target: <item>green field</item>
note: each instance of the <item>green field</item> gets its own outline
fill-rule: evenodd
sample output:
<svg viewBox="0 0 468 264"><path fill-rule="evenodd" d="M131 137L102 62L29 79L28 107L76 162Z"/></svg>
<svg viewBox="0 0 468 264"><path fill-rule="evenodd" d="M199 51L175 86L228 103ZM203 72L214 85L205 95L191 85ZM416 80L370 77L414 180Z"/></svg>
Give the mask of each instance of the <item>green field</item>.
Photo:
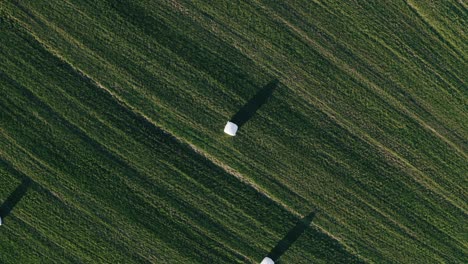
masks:
<svg viewBox="0 0 468 264"><path fill-rule="evenodd" d="M338 1L300 0L283 1L263 0L240 1L164 0L81 1L71 0L29 1L0 0L0 207L3 224L0 228L0 263L259 263L269 252L279 256L279 263L468 263L468 85L468 4L459 0ZM226 122L274 79L279 83L265 104L231 138L222 132Z"/></svg>

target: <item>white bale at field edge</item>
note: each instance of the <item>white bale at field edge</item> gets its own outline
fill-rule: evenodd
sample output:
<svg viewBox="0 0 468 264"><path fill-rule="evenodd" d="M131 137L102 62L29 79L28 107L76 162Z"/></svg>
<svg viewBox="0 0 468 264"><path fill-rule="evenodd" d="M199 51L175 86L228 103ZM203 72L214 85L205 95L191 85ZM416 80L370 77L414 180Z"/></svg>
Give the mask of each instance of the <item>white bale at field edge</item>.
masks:
<svg viewBox="0 0 468 264"><path fill-rule="evenodd" d="M271 258L267 257L265 257L260 264L274 264L274 262Z"/></svg>
<svg viewBox="0 0 468 264"><path fill-rule="evenodd" d="M235 136L238 129L238 126L236 124L229 121L228 121L224 129L224 132L229 135L231 136Z"/></svg>

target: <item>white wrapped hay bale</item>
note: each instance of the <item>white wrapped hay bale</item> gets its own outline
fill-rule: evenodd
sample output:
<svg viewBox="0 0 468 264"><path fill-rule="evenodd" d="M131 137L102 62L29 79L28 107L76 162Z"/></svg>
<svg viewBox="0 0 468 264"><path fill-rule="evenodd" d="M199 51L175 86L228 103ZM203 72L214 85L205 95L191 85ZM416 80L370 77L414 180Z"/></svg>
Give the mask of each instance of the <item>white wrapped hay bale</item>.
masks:
<svg viewBox="0 0 468 264"><path fill-rule="evenodd" d="M224 132L229 135L231 136L235 136L238 129L238 126L236 124L229 121L228 121L224 129Z"/></svg>
<svg viewBox="0 0 468 264"><path fill-rule="evenodd" d="M267 257L265 257L260 264L274 264L274 262L271 258Z"/></svg>
<svg viewBox="0 0 468 264"><path fill-rule="evenodd" d="M274 262L271 258L267 257L265 257L260 264L274 264Z"/></svg>

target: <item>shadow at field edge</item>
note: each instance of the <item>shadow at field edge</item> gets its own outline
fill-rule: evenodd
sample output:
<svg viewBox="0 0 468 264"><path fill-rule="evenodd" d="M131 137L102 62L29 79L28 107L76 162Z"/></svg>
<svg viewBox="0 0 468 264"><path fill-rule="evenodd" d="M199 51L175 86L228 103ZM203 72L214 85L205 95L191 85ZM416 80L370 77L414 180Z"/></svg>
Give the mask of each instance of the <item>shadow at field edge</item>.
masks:
<svg viewBox="0 0 468 264"><path fill-rule="evenodd" d="M270 252L267 256L273 260L273 261L278 262L278 260L290 247L306 230L310 225L312 221L316 214L316 211L313 211L298 221L297 223L283 238Z"/></svg>
<svg viewBox="0 0 468 264"><path fill-rule="evenodd" d="M31 179L27 178L23 178L21 184L9 195L5 201L0 207L0 216L4 222L4 218L8 216L11 212L15 206L22 198L26 193L32 182Z"/></svg>
<svg viewBox="0 0 468 264"><path fill-rule="evenodd" d="M253 97L233 116L230 121L236 124L239 128L245 124L249 119L251 119L256 112L271 96L278 85L279 80L275 79L262 88L257 94Z"/></svg>

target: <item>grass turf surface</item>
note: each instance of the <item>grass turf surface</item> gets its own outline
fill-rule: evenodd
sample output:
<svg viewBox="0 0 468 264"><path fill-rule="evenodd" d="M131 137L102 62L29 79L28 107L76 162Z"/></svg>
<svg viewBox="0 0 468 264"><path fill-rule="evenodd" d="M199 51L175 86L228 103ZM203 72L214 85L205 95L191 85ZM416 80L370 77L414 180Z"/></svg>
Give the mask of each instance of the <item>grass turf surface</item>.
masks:
<svg viewBox="0 0 468 264"><path fill-rule="evenodd" d="M443 262L460 263L467 262L466 193L467 149L466 78L466 5L460 2L398 1L387 2L359 1L354 3L307 1L216 1L49 1L45 3L7 1L1 2L0 49L1 124L0 149L1 202L6 201L25 177L33 181L6 219L0 237L0 262L108 262L209 263L258 262L295 228L300 218L316 211L310 227L280 256L281 263L311 263L392 262L415 263ZM225 123L267 84L276 79L280 81L272 96L241 129L233 139L221 133Z"/></svg>

